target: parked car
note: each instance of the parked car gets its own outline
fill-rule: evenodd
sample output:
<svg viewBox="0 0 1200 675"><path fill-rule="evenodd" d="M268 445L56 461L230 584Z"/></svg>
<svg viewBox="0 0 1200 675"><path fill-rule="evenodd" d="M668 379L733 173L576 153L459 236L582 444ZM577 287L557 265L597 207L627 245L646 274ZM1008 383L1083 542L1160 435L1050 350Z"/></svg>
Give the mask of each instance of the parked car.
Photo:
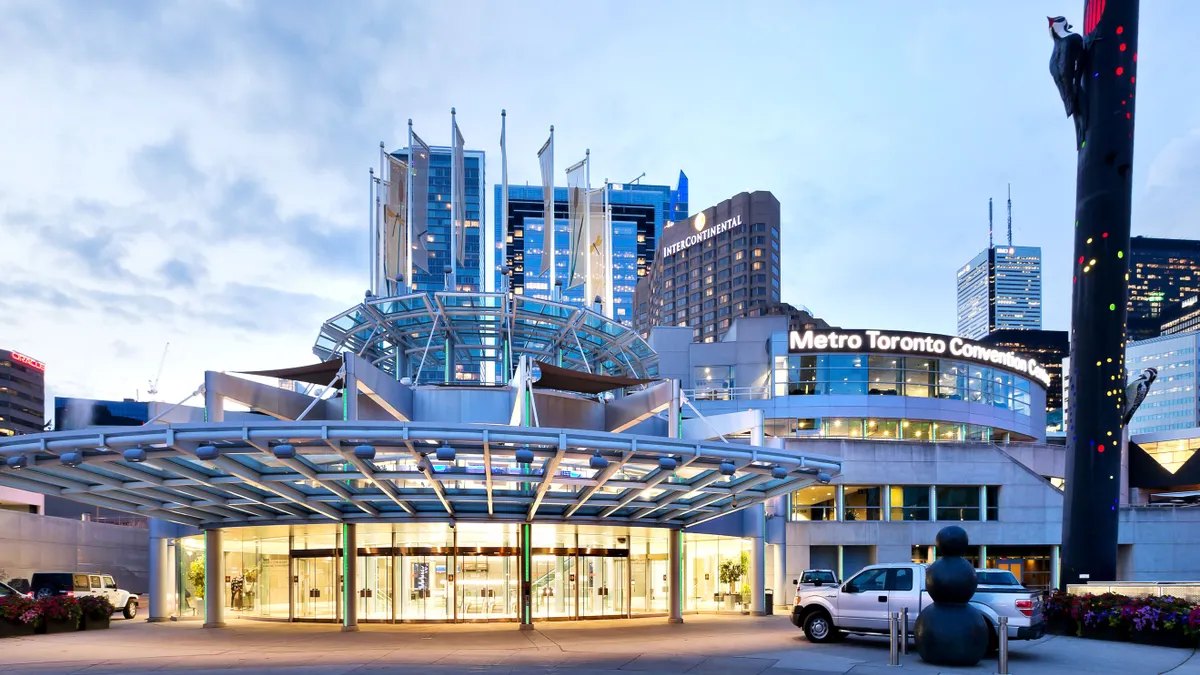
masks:
<svg viewBox="0 0 1200 675"><path fill-rule="evenodd" d="M798 584L802 586L836 586L839 582L836 574L833 570L815 569L810 569L803 572L799 580Z"/></svg>
<svg viewBox="0 0 1200 675"><path fill-rule="evenodd" d="M11 595L28 595L27 593L23 593L17 589L3 582L0 582L0 597L5 597Z"/></svg>
<svg viewBox="0 0 1200 675"><path fill-rule="evenodd" d="M792 617L793 624L803 629L807 640L817 643L839 640L847 634L889 634L889 614L908 608L908 634L913 636L917 617L921 609L932 602L925 589L925 574L927 565L914 563L869 565L840 586L826 587L798 586ZM1046 625L1042 610L1042 594L1017 585L1008 587L986 585L979 587L969 602L983 613L992 634L989 650L994 650L998 644L999 616L1008 617L1008 636L1010 640L1035 640L1045 635Z"/></svg>
<svg viewBox="0 0 1200 675"><path fill-rule="evenodd" d="M76 597L87 595L107 597L117 610L127 619L136 618L139 602L138 595L118 588L112 576L103 573L63 572L37 572L32 575L31 586L33 594L37 597L60 594Z"/></svg>

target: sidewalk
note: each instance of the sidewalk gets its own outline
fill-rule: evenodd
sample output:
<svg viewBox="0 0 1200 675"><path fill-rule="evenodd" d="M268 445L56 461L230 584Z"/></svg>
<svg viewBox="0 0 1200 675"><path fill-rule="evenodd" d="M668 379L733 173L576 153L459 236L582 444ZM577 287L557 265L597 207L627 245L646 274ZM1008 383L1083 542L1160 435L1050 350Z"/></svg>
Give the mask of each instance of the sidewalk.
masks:
<svg viewBox="0 0 1200 675"><path fill-rule="evenodd" d="M810 645L785 617L733 617L703 615L686 617L683 625L669 625L662 619L537 624L534 631L520 631L515 624L364 625L358 633L341 633L338 625L233 621L224 629L204 629L196 622L148 624L143 621L114 621L111 630L0 640L0 672L4 675L101 675L109 673L155 673L159 675L390 675L394 673L446 674L471 673L566 675L596 675L637 672L721 675L860 675L910 673L996 673L996 661L989 660L972 669L945 669L924 664L914 651L903 657L901 668L887 667L888 645L885 639L852 637L835 645ZM1012 642L1009 671L1017 675L1090 673L1131 675L1144 674L1200 675L1200 657L1193 658L1193 652L1052 636L1035 643Z"/></svg>

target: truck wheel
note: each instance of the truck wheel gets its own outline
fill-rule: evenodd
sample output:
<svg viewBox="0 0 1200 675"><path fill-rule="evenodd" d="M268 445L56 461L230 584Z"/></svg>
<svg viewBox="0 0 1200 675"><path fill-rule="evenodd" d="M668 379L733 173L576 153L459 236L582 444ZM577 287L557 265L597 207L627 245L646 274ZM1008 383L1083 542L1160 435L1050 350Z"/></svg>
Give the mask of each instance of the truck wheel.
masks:
<svg viewBox="0 0 1200 675"><path fill-rule="evenodd" d="M130 599L123 609L123 615L125 619L131 620L135 618L137 613L137 604L134 600Z"/></svg>
<svg viewBox="0 0 1200 675"><path fill-rule="evenodd" d="M990 657L998 655L999 649L999 643L998 628L992 624L991 620L984 618L988 629L988 646L985 655Z"/></svg>
<svg viewBox="0 0 1200 675"><path fill-rule="evenodd" d="M814 643L826 643L834 641L840 637L840 633L834 625L829 614L823 610L817 610L810 613L804 622L803 628L806 639Z"/></svg>

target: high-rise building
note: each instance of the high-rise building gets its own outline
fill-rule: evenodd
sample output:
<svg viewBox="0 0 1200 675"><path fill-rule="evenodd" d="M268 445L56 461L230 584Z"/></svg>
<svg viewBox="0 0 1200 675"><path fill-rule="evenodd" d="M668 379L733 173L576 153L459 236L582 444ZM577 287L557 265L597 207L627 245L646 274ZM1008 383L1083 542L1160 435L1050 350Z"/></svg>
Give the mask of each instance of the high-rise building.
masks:
<svg viewBox="0 0 1200 675"><path fill-rule="evenodd" d="M1126 351L1126 369L1130 378L1137 377L1144 369L1152 367L1157 370L1157 377L1144 400L1129 423L1129 434L1137 434L1200 427L1200 395L1195 385L1200 372L1200 361L1197 356L1200 345L1200 333L1193 333L1165 336L1139 341L1129 341Z"/></svg>
<svg viewBox="0 0 1200 675"><path fill-rule="evenodd" d="M451 164L452 148L443 146L431 146L429 186L426 197L428 201L428 227L425 245L429 255L427 273L413 267L412 291L430 291L453 290L446 288L447 276L444 271L451 263L451 230L453 226L451 210ZM485 156L484 151L466 150L464 154L465 172L465 263L457 264L457 286L460 291L484 291L485 272L489 264L486 258L492 242L486 233ZM410 149L404 148L390 153L394 157L408 163Z"/></svg>
<svg viewBox="0 0 1200 675"><path fill-rule="evenodd" d="M1158 336L1161 326L1161 315L1168 307L1200 292L1200 241L1136 236L1131 239L1129 270L1129 290L1127 332L1130 340L1140 340Z"/></svg>
<svg viewBox="0 0 1200 675"><path fill-rule="evenodd" d="M993 331L1008 329L1040 330L1042 325L1041 260L1041 247L999 246L984 250L957 272L957 295L958 335L972 339L981 339Z"/></svg>
<svg viewBox="0 0 1200 675"><path fill-rule="evenodd" d="M664 229L654 261L645 277L639 280L634 299L635 308L634 327L645 336L653 326L691 326L696 341L713 342L721 338L737 317L763 315L780 302L780 203L768 190L738 194L685 220L675 222Z"/></svg>
<svg viewBox="0 0 1200 675"><path fill-rule="evenodd" d="M632 323L632 301L637 280L645 275L654 258L657 242L665 226L675 217L687 218L686 176L680 172L681 190L662 185L610 184L607 193L612 215L613 233L612 250L613 254L614 318L628 325ZM494 187L496 260L505 263L512 272L512 288L515 293L550 299L549 274L542 274L544 215L543 195L541 186L509 185L508 206L508 241L499 244L503 228L501 186ZM568 190L555 187L555 246L556 252L555 277L561 285L567 276L569 244ZM562 285L562 300L581 306L585 301L583 287L567 288ZM501 287L501 265L497 264L494 274L497 290Z"/></svg>
<svg viewBox="0 0 1200 675"><path fill-rule="evenodd" d="M1069 355L1070 347L1068 331L1003 329L995 331L980 339L982 343L1012 351L1025 357L1035 359L1049 373L1050 383L1046 391L1046 418L1048 434L1059 434L1063 432L1063 360Z"/></svg>
<svg viewBox="0 0 1200 675"><path fill-rule="evenodd" d="M1160 335L1175 335L1200 331L1200 296L1193 295L1179 302L1174 303L1162 312Z"/></svg>
<svg viewBox="0 0 1200 675"><path fill-rule="evenodd" d="M44 431L45 364L19 352L0 350L0 436L10 436Z"/></svg>

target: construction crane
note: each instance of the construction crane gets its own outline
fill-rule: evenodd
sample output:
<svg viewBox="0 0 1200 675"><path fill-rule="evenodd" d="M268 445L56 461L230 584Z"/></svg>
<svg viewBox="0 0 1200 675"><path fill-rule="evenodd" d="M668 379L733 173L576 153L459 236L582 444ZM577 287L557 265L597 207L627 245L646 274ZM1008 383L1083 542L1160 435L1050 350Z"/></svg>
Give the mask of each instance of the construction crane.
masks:
<svg viewBox="0 0 1200 675"><path fill-rule="evenodd" d="M167 342L164 348L158 369L155 378L149 381L149 385L146 393L151 397L157 395L158 391L158 384L164 368L169 348L169 342Z"/></svg>

